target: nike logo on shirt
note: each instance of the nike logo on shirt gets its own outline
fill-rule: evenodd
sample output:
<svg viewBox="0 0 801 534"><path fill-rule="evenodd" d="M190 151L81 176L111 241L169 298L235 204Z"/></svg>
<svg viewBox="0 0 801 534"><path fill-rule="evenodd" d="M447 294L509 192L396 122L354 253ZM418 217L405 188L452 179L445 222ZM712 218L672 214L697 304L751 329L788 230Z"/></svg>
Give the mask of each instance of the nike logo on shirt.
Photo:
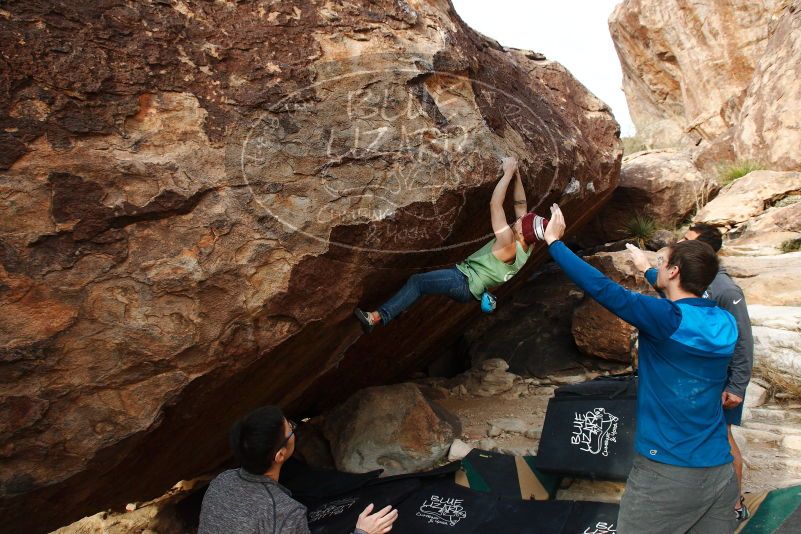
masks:
<svg viewBox="0 0 801 534"><path fill-rule="evenodd" d="M738 299L738 300L733 301L734 306L735 305L739 303L742 299Z"/></svg>

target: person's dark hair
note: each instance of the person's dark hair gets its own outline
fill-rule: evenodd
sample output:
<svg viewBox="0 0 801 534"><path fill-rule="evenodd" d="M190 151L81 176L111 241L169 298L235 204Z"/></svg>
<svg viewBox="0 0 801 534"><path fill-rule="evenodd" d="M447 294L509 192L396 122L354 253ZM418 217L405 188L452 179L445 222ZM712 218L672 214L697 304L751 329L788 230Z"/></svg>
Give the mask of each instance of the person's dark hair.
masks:
<svg viewBox="0 0 801 534"><path fill-rule="evenodd" d="M709 244L716 253L721 249L722 243L722 235L720 231L717 227L704 223L698 223L691 226L688 230L697 233L696 240Z"/></svg>
<svg viewBox="0 0 801 534"><path fill-rule="evenodd" d="M678 266L680 275L680 288L700 297L718 273L719 266L717 255L711 246L702 240L687 240L675 244L670 247L670 257L667 266Z"/></svg>
<svg viewBox="0 0 801 534"><path fill-rule="evenodd" d="M276 406L264 406L253 411L234 424L229 433L229 442L235 458L244 469L253 474L263 475L272 464L279 445L284 440L284 423L285 417L281 409Z"/></svg>

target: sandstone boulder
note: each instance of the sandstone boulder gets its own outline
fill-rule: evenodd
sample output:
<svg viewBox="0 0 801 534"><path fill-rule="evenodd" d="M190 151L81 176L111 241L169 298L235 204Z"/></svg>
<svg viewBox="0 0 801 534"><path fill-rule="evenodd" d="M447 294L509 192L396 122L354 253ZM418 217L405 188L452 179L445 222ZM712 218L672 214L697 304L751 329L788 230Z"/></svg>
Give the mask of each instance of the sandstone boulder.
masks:
<svg viewBox="0 0 801 534"><path fill-rule="evenodd" d="M506 49L466 27L447 2L357 1L342 3L270 2L20 2L4 5L0 18L0 144L0 345L1 417L0 511L7 531L46 531L96 511L161 494L178 480L191 478L228 458L226 431L234 420L262 403L282 404L289 415L317 415L365 386L396 381L419 368L460 331L479 307L429 299L379 333L364 338L350 313L357 303L375 305L396 289L410 273L460 261L490 235L486 206L497 176L499 154L518 153L531 208L559 200L570 184L578 184L563 204L572 225L590 218L617 183L621 153L617 125L608 108L558 64L528 51ZM548 254L536 249L528 273ZM523 283L525 272L509 285Z"/></svg>
<svg viewBox="0 0 801 534"><path fill-rule="evenodd" d="M753 304L773 306L801 306L801 286L798 282L801 271L801 252L794 252L785 254L766 256L726 256L721 258L722 264L733 279L742 289L750 308Z"/></svg>
<svg viewBox="0 0 801 534"><path fill-rule="evenodd" d="M470 370L466 375L466 389L469 394L481 397L489 397L499 395L506 393L512 393L516 390L528 389L525 383L518 375L508 372L509 365L504 359L498 358L493 358L482 362L478 367Z"/></svg>
<svg viewBox="0 0 801 534"><path fill-rule="evenodd" d="M754 372L767 380L779 390L788 392L796 395L801 394L801 332L760 326L753 326L752 330L754 339Z"/></svg>
<svg viewBox="0 0 801 534"><path fill-rule="evenodd" d="M609 28L623 69L623 87L638 134L652 146L663 146L683 142L695 144L698 139L713 140L736 122L747 89L769 45L773 18L785 15L784 4L781 0L754 2L747 0L702 0L689 3L678 0L626 0L619 4L609 18ZM779 67L782 72L794 67ZM785 85L774 87L779 92ZM754 97L761 100L763 94ZM798 65L797 59L790 64Z"/></svg>
<svg viewBox="0 0 801 534"><path fill-rule="evenodd" d="M790 202L785 206L782 201L773 207L766 210L761 216L744 224L742 230L737 237L728 241L726 245L726 254L743 255L775 255L786 251L787 244L799 241L801 237L801 195L793 195L784 199Z"/></svg>
<svg viewBox="0 0 801 534"><path fill-rule="evenodd" d="M744 402L744 408L754 408L762 406L766 402L768 395L767 389L759 384L752 380L749 383L746 389L746 396Z"/></svg>
<svg viewBox="0 0 801 534"><path fill-rule="evenodd" d="M759 62L744 98L741 111L733 129L733 141L734 149L739 158L758 160L774 169L789 170L801 170L801 131L798 127L801 122L801 111L795 103L801 99L801 0L783 1L783 10L771 28L771 35L763 52L757 57Z"/></svg>
<svg viewBox="0 0 801 534"><path fill-rule="evenodd" d="M718 196L703 207L694 217L694 221L720 226L733 226L740 225L763 214L769 208L788 196L801 194L801 172L782 172L762 170L752 172L734 182L722 190ZM777 220L771 224L780 224L781 216L773 215ZM796 225L801 223L794 221Z"/></svg>
<svg viewBox="0 0 801 534"><path fill-rule="evenodd" d="M451 445L448 452L448 460L449 462L461 460L469 454L473 447L469 445L460 439L455 439Z"/></svg>
<svg viewBox="0 0 801 534"><path fill-rule="evenodd" d="M573 315L572 332L576 344L583 353L597 357L626 363L630 363L636 354L636 329L604 308L588 295L577 307ZM600 253L586 258L588 262L616 282L630 289L651 294L655 293L634 266L627 251ZM655 263L656 253L646 252L650 260Z"/></svg>
<svg viewBox="0 0 801 534"><path fill-rule="evenodd" d="M461 431L458 419L424 397L416 385L407 383L395 385L367 388L358 392L340 406L325 414L323 431L330 444L337 469L348 472L360 473L382 468L385 475L403 474L431 469L439 461L445 458L452 443Z"/></svg>
<svg viewBox="0 0 801 534"><path fill-rule="evenodd" d="M297 440L293 457L296 457L306 464L316 468L333 469L335 467L329 444L319 427L321 423L316 417L315 420L308 422L301 422L296 431Z"/></svg>
<svg viewBox="0 0 801 534"><path fill-rule="evenodd" d="M758 326L789 331L801 332L801 307L795 306L777 306L753 305L749 304L748 309L750 319L753 326Z"/></svg>
<svg viewBox="0 0 801 534"><path fill-rule="evenodd" d="M579 237L583 243L594 244L629 237L628 224L636 216L651 218L658 226L673 227L676 223L683 220L695 210L700 208L718 189L718 184L701 173L687 152L675 150L657 150L640 152L625 156L622 163L620 183L609 201L590 224L584 229Z"/></svg>
<svg viewBox="0 0 801 534"><path fill-rule="evenodd" d="M626 0L618 5L609 20L610 29L623 69L623 86L638 134L649 148L680 145L693 149L698 166L711 170L720 162L751 159L778 170L797 170L801 168L799 112L794 104L801 95L801 45L801 0L772 0L761 2L742 0L704 0L690 3L678 1Z"/></svg>
<svg viewBox="0 0 801 534"><path fill-rule="evenodd" d="M749 304L748 310L753 328L755 350L754 365L756 374L761 376L780 391L788 391L795 394L801 393L801 306L769 306Z"/></svg>

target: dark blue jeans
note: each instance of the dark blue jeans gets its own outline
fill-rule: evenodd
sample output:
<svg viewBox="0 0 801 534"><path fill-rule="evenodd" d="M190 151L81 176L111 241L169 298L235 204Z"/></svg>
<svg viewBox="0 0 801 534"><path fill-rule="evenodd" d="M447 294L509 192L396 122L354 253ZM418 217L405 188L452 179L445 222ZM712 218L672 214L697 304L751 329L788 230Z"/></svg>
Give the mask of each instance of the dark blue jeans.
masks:
<svg viewBox="0 0 801 534"><path fill-rule="evenodd" d="M387 324L402 312L410 307L424 294L431 294L444 295L459 302L469 302L473 297L470 292L467 277L455 267L449 269L445 269L412 275L398 292L378 309L383 324Z"/></svg>

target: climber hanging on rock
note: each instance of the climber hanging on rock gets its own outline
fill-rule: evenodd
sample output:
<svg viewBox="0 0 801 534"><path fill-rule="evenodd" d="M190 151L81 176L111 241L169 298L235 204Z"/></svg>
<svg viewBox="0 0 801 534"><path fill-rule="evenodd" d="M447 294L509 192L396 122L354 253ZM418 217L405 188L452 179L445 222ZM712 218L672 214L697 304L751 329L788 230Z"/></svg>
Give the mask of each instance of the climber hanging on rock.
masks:
<svg viewBox="0 0 801 534"><path fill-rule="evenodd" d="M451 268L412 275L398 292L375 311L366 312L359 308L354 309L354 314L362 324L363 329L368 333L378 324L387 324L405 310L409 308L424 294L444 295L459 302L468 302L474 299L480 300L482 309L488 312L495 308L495 299L488 291L511 279L526 263L537 240L542 240L548 220L527 211L526 197L519 171L517 158L507 157L502 160L503 174L495 188L490 201L490 218L495 237L461 263ZM515 178L514 195L515 222L510 225L507 221L503 206L509 184Z"/></svg>

